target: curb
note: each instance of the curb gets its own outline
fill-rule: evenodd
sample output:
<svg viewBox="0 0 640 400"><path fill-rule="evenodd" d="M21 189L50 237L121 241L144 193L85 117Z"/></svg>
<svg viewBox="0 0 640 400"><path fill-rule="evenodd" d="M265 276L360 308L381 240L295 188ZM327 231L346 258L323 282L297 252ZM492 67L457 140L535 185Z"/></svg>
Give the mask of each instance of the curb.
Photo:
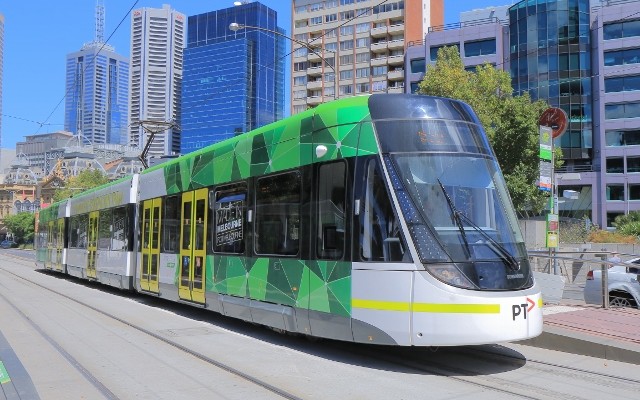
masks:
<svg viewBox="0 0 640 400"><path fill-rule="evenodd" d="M586 335L579 332L571 331L545 326L542 334L535 338L519 341L514 343L575 354L599 358L606 360L616 361L640 365L640 346L635 344L627 343L604 337L598 337L591 335Z"/></svg>

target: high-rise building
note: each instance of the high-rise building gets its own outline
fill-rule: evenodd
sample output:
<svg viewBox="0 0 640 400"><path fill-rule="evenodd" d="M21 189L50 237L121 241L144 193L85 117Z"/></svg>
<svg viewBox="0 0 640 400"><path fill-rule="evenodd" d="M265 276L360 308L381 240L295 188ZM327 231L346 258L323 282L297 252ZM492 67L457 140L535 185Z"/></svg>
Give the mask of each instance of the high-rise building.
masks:
<svg viewBox="0 0 640 400"><path fill-rule="evenodd" d="M181 90L183 71L183 55L185 40L185 15L172 9L166 4L161 9L143 8L134 10L131 19L131 56L129 138L129 144L144 149L152 137L148 150L148 156L161 156L177 154L180 150L180 141L181 131L179 126L181 107Z"/></svg>
<svg viewBox="0 0 640 400"><path fill-rule="evenodd" d="M2 124L2 92L3 70L3 61L4 39L4 15L0 14L0 149L2 146L2 128L1 130Z"/></svg>
<svg viewBox="0 0 640 400"><path fill-rule="evenodd" d="M528 92L532 98L546 100L550 106L562 108L569 118L566 133L554 140L554 145L562 148L564 165L555 172L557 191L561 200L558 205L560 217L579 219L587 218L603 228L612 228L615 217L640 210L640 3L636 0L610 0L590 9L588 0L563 1L559 0L523 0L511 6L497 7L466 13L466 17L474 13L476 18L462 18L460 23L430 28L423 43L407 49L407 91L414 92L425 71L425 63L435 62L436 50L445 45L457 45L464 65L469 69L486 62L510 73L515 94ZM562 199L564 191L572 191L575 195Z"/></svg>
<svg viewBox="0 0 640 400"><path fill-rule="evenodd" d="M124 143L127 133L129 68L129 62L127 57L117 54L114 47L105 43L103 34L104 18L104 7L98 2L96 17L96 35L94 41L83 45L80 51L68 54L66 58L66 85L64 129L85 138L93 144L102 144L106 143L119 144Z"/></svg>
<svg viewBox="0 0 640 400"><path fill-rule="evenodd" d="M294 0L292 10L293 48L291 94L291 113L295 114L318 104L337 98L375 92L403 93L404 83L404 55L406 46L413 41L421 42L429 26L442 25L444 20L443 0L388 1L382 3L378 0Z"/></svg>
<svg viewBox="0 0 640 400"><path fill-rule="evenodd" d="M252 2L229 8L189 17L187 46L185 50L182 98L182 153L187 153L202 147L273 122L283 117L284 103L284 74L285 42L284 29L277 27L277 12L258 2ZM238 24L236 32L230 29L231 23Z"/></svg>

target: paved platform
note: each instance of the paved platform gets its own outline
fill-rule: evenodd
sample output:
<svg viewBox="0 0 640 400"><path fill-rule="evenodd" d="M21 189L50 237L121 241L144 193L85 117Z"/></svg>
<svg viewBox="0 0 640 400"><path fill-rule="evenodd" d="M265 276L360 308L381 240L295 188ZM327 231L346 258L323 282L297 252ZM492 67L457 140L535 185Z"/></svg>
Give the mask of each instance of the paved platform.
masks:
<svg viewBox="0 0 640 400"><path fill-rule="evenodd" d="M0 400L36 400L40 398L32 381L26 370L0 331Z"/></svg>
<svg viewBox="0 0 640 400"><path fill-rule="evenodd" d="M519 342L521 344L600 358L610 360L636 364L640 365L640 310L627 308L610 308L606 309L596 306L573 304L562 304L558 305L547 305L543 308L544 322L543 332L539 337Z"/></svg>

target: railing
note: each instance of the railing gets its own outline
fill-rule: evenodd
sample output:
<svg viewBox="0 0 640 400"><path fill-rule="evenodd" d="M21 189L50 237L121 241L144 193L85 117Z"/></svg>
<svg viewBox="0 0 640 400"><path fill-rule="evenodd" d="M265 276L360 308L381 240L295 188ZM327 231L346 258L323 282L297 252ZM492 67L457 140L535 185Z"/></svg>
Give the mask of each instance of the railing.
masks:
<svg viewBox="0 0 640 400"><path fill-rule="evenodd" d="M428 30L429 33L449 30L460 29L466 27L482 25L489 24L500 24L504 25L508 24L508 20L503 21L496 17L491 17L489 18L479 19L475 20L453 23L448 24L429 27Z"/></svg>
<svg viewBox="0 0 640 400"><path fill-rule="evenodd" d="M577 287L584 287L587 280L593 279L593 275L589 276L589 271L601 270L600 294L601 308L608 308L612 305L619 304L629 297L622 293L610 295L609 284L609 268L615 265L627 265L624 261L610 261L611 257L615 252L603 250L599 251L584 250L568 251L529 250L528 253L532 271L563 277L565 282ZM632 254L621 253L622 258L627 260L636 256ZM627 271L631 268L637 269L640 265L628 264ZM640 285L640 273L637 278Z"/></svg>

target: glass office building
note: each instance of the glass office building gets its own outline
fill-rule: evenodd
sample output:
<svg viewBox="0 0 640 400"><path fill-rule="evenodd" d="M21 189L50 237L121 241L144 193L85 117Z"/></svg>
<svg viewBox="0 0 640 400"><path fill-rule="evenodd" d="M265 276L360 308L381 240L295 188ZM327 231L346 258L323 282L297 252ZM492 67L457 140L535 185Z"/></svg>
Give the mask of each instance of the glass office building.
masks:
<svg viewBox="0 0 640 400"><path fill-rule="evenodd" d="M66 88L64 129L77 135L81 135L93 144L126 144L128 114L129 62L128 58L117 54L112 46L97 42L93 42L82 47L80 51L68 55L66 61Z"/></svg>
<svg viewBox="0 0 640 400"><path fill-rule="evenodd" d="M258 2L252 2L229 8L189 17L187 46L185 50L182 95L182 111L181 126L182 130L181 153L185 154L208 145L276 121L283 117L284 103L284 70L286 37L283 29L277 26L277 12ZM232 22L247 27L234 32L228 28Z"/></svg>
<svg viewBox="0 0 640 400"><path fill-rule="evenodd" d="M566 167L576 170L591 170L593 155L593 134L592 89L591 46L589 20L589 0L524 0L509 8L509 21L510 65L513 88L518 95L528 91L533 99L545 99L551 107L558 107L564 110L569 118L568 130L553 144L561 146Z"/></svg>

